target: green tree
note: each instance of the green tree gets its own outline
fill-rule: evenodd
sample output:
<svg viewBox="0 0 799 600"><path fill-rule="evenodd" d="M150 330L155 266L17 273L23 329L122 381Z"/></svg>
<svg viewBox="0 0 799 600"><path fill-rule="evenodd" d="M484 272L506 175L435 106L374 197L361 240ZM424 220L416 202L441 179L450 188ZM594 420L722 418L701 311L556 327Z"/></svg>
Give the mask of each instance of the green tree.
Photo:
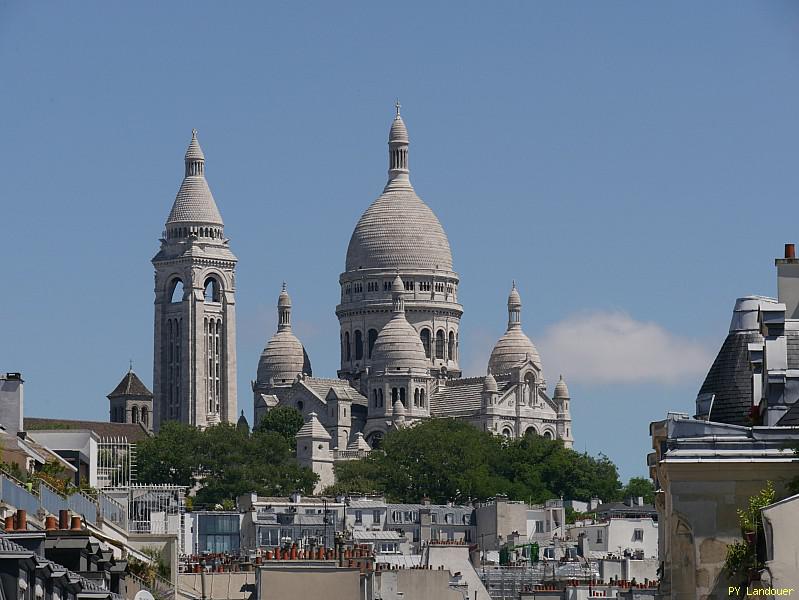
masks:
<svg viewBox="0 0 799 600"><path fill-rule="evenodd" d="M463 502L469 499L483 500L499 494L507 495L511 499L538 502L559 496L569 499L587 500L594 496L609 500L618 499L621 488L616 467L608 458L601 455L597 458L565 448L560 441L531 436L512 441L484 432L465 422L452 419L433 419L411 428L392 431L386 435L379 449L360 461L343 462L336 465L337 484L327 491L335 493L357 493L380 492L393 501L416 502L425 496L438 503L449 501Z"/></svg>
<svg viewBox="0 0 799 600"><path fill-rule="evenodd" d="M253 492L263 495L286 495L296 490L311 494L318 477L311 470L297 465L285 436L272 431L257 431L250 433L231 424L223 423L202 430L183 424L171 422L164 424L158 434L140 443L138 448L139 480L145 483L168 483L198 488L192 504L196 506L230 506L239 495Z"/></svg>
<svg viewBox="0 0 799 600"><path fill-rule="evenodd" d="M653 483L650 479L642 477L632 477L622 491L622 499L643 497L644 502L648 504L654 504L654 497L655 491Z"/></svg>
<svg viewBox="0 0 799 600"><path fill-rule="evenodd" d="M284 405L280 405L270 410L264 415L256 426L255 430L259 432L273 432L282 435L287 441L293 450L295 446L295 438L297 433L304 424L302 413L294 407Z"/></svg>
<svg viewBox="0 0 799 600"><path fill-rule="evenodd" d="M201 469L202 432L196 427L175 421L168 421L162 424L157 435L145 439L137 444L137 479L144 483L157 483L190 486L194 484L195 476Z"/></svg>

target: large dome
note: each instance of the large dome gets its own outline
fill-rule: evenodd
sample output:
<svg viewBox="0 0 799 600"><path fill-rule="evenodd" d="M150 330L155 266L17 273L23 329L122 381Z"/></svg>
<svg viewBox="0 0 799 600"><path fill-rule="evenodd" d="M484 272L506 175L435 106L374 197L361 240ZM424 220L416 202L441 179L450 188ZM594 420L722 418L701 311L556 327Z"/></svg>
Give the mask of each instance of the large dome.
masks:
<svg viewBox="0 0 799 600"><path fill-rule="evenodd" d="M453 271L453 264L449 241L439 221L431 209L410 189L387 190L370 206L358 221L349 243L346 259L346 271L374 268L383 269L435 269Z"/></svg>
<svg viewBox="0 0 799 600"><path fill-rule="evenodd" d="M449 242L441 224L433 212L416 194L410 182L408 160L409 141L406 127L398 112L392 124L389 136L389 180L381 196L371 204L357 223L348 246L345 271L363 269L434 269L448 271L453 271L452 257Z"/></svg>

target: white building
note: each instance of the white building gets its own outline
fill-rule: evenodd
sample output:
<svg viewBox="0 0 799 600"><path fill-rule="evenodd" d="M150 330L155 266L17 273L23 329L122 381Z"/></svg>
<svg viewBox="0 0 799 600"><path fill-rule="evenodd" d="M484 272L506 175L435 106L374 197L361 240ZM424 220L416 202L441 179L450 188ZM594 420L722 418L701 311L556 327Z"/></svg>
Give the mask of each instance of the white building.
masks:
<svg viewBox="0 0 799 600"><path fill-rule="evenodd" d="M350 450L360 432L370 447L376 445L388 430L405 427L431 417L455 417L486 431L512 438L533 434L563 441L568 448L573 444L568 388L562 378L549 394L540 355L521 325L522 298L514 282L507 301L508 327L491 352L486 375L461 379L459 323L464 310L458 299L459 278L445 231L430 207L421 200L411 184L409 172L409 135L398 108L390 129L388 181L381 195L368 207L355 226L346 252L345 271L338 277L342 292L336 311L340 326L340 367L334 380L312 376L311 362L300 340L291 332L291 300L284 286L278 300L278 329L265 348L259 360L256 379L253 383L255 424L269 410L280 404L297 407L306 417L313 412L330 435L330 450Z"/></svg>

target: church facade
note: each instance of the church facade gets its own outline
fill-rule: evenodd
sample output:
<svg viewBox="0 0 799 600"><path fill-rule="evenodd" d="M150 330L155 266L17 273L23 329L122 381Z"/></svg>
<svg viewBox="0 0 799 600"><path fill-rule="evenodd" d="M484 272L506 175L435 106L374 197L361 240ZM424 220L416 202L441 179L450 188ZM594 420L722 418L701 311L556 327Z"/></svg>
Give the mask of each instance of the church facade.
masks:
<svg viewBox="0 0 799 600"><path fill-rule="evenodd" d="M311 362L300 340L291 331L291 299L284 285L278 300L278 330L266 345L258 363L256 379L252 382L255 424L269 410L282 404L297 407L308 421L317 421L329 433L331 451L361 451L375 446L389 430L411 426L425 418L460 418L483 430L514 439L531 434L562 440L567 447L573 446L568 388L561 377L549 395L539 352L521 327L522 300L514 281L508 300L508 327L493 349L484 376L464 378L460 365L460 320L464 310L458 299L459 278L454 265L448 238L434 212L419 198L410 181L408 132L398 108L389 133L389 179L381 195L369 206L358 221L347 248L344 271L339 277L341 297L335 311L340 325L340 367L335 378L313 377Z"/></svg>

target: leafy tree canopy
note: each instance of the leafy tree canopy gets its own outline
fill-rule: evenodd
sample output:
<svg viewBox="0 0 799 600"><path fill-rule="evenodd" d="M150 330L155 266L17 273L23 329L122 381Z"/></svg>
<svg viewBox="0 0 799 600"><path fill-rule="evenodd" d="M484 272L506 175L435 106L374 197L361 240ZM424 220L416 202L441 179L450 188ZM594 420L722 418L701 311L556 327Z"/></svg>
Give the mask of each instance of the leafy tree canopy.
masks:
<svg viewBox="0 0 799 600"><path fill-rule="evenodd" d="M299 466L293 458L292 447L284 435L271 431L256 430L250 433L231 424L220 424L201 430L192 426L176 422L166 422L161 427L158 434L139 443L137 448L138 480L144 483L166 483L191 487L199 486L193 505L228 505L242 494L253 492L263 495L287 495L296 490L311 494L318 477L309 469Z"/></svg>
<svg viewBox="0 0 799 600"><path fill-rule="evenodd" d="M622 491L622 499L643 497L644 504L654 504L654 497L655 489L651 480L643 477L632 477Z"/></svg>
<svg viewBox="0 0 799 600"><path fill-rule="evenodd" d="M509 440L484 432L465 422L452 419L432 419L411 428L392 431L385 436L379 449L360 461L343 462L336 465L337 484L328 489L327 493L383 493L392 501L415 502L426 496L434 502L482 500L501 493L512 499L538 503L553 497L582 500L598 497L606 501L621 499L622 488L615 465L605 456L594 457L564 447L562 442L537 436L528 436L518 440Z"/></svg>
<svg viewBox="0 0 799 600"><path fill-rule="evenodd" d="M295 443L295 436L304 424L302 413L294 407L283 405L279 405L266 413L261 419L255 428L258 432L273 432L279 434L285 438L293 450Z"/></svg>

